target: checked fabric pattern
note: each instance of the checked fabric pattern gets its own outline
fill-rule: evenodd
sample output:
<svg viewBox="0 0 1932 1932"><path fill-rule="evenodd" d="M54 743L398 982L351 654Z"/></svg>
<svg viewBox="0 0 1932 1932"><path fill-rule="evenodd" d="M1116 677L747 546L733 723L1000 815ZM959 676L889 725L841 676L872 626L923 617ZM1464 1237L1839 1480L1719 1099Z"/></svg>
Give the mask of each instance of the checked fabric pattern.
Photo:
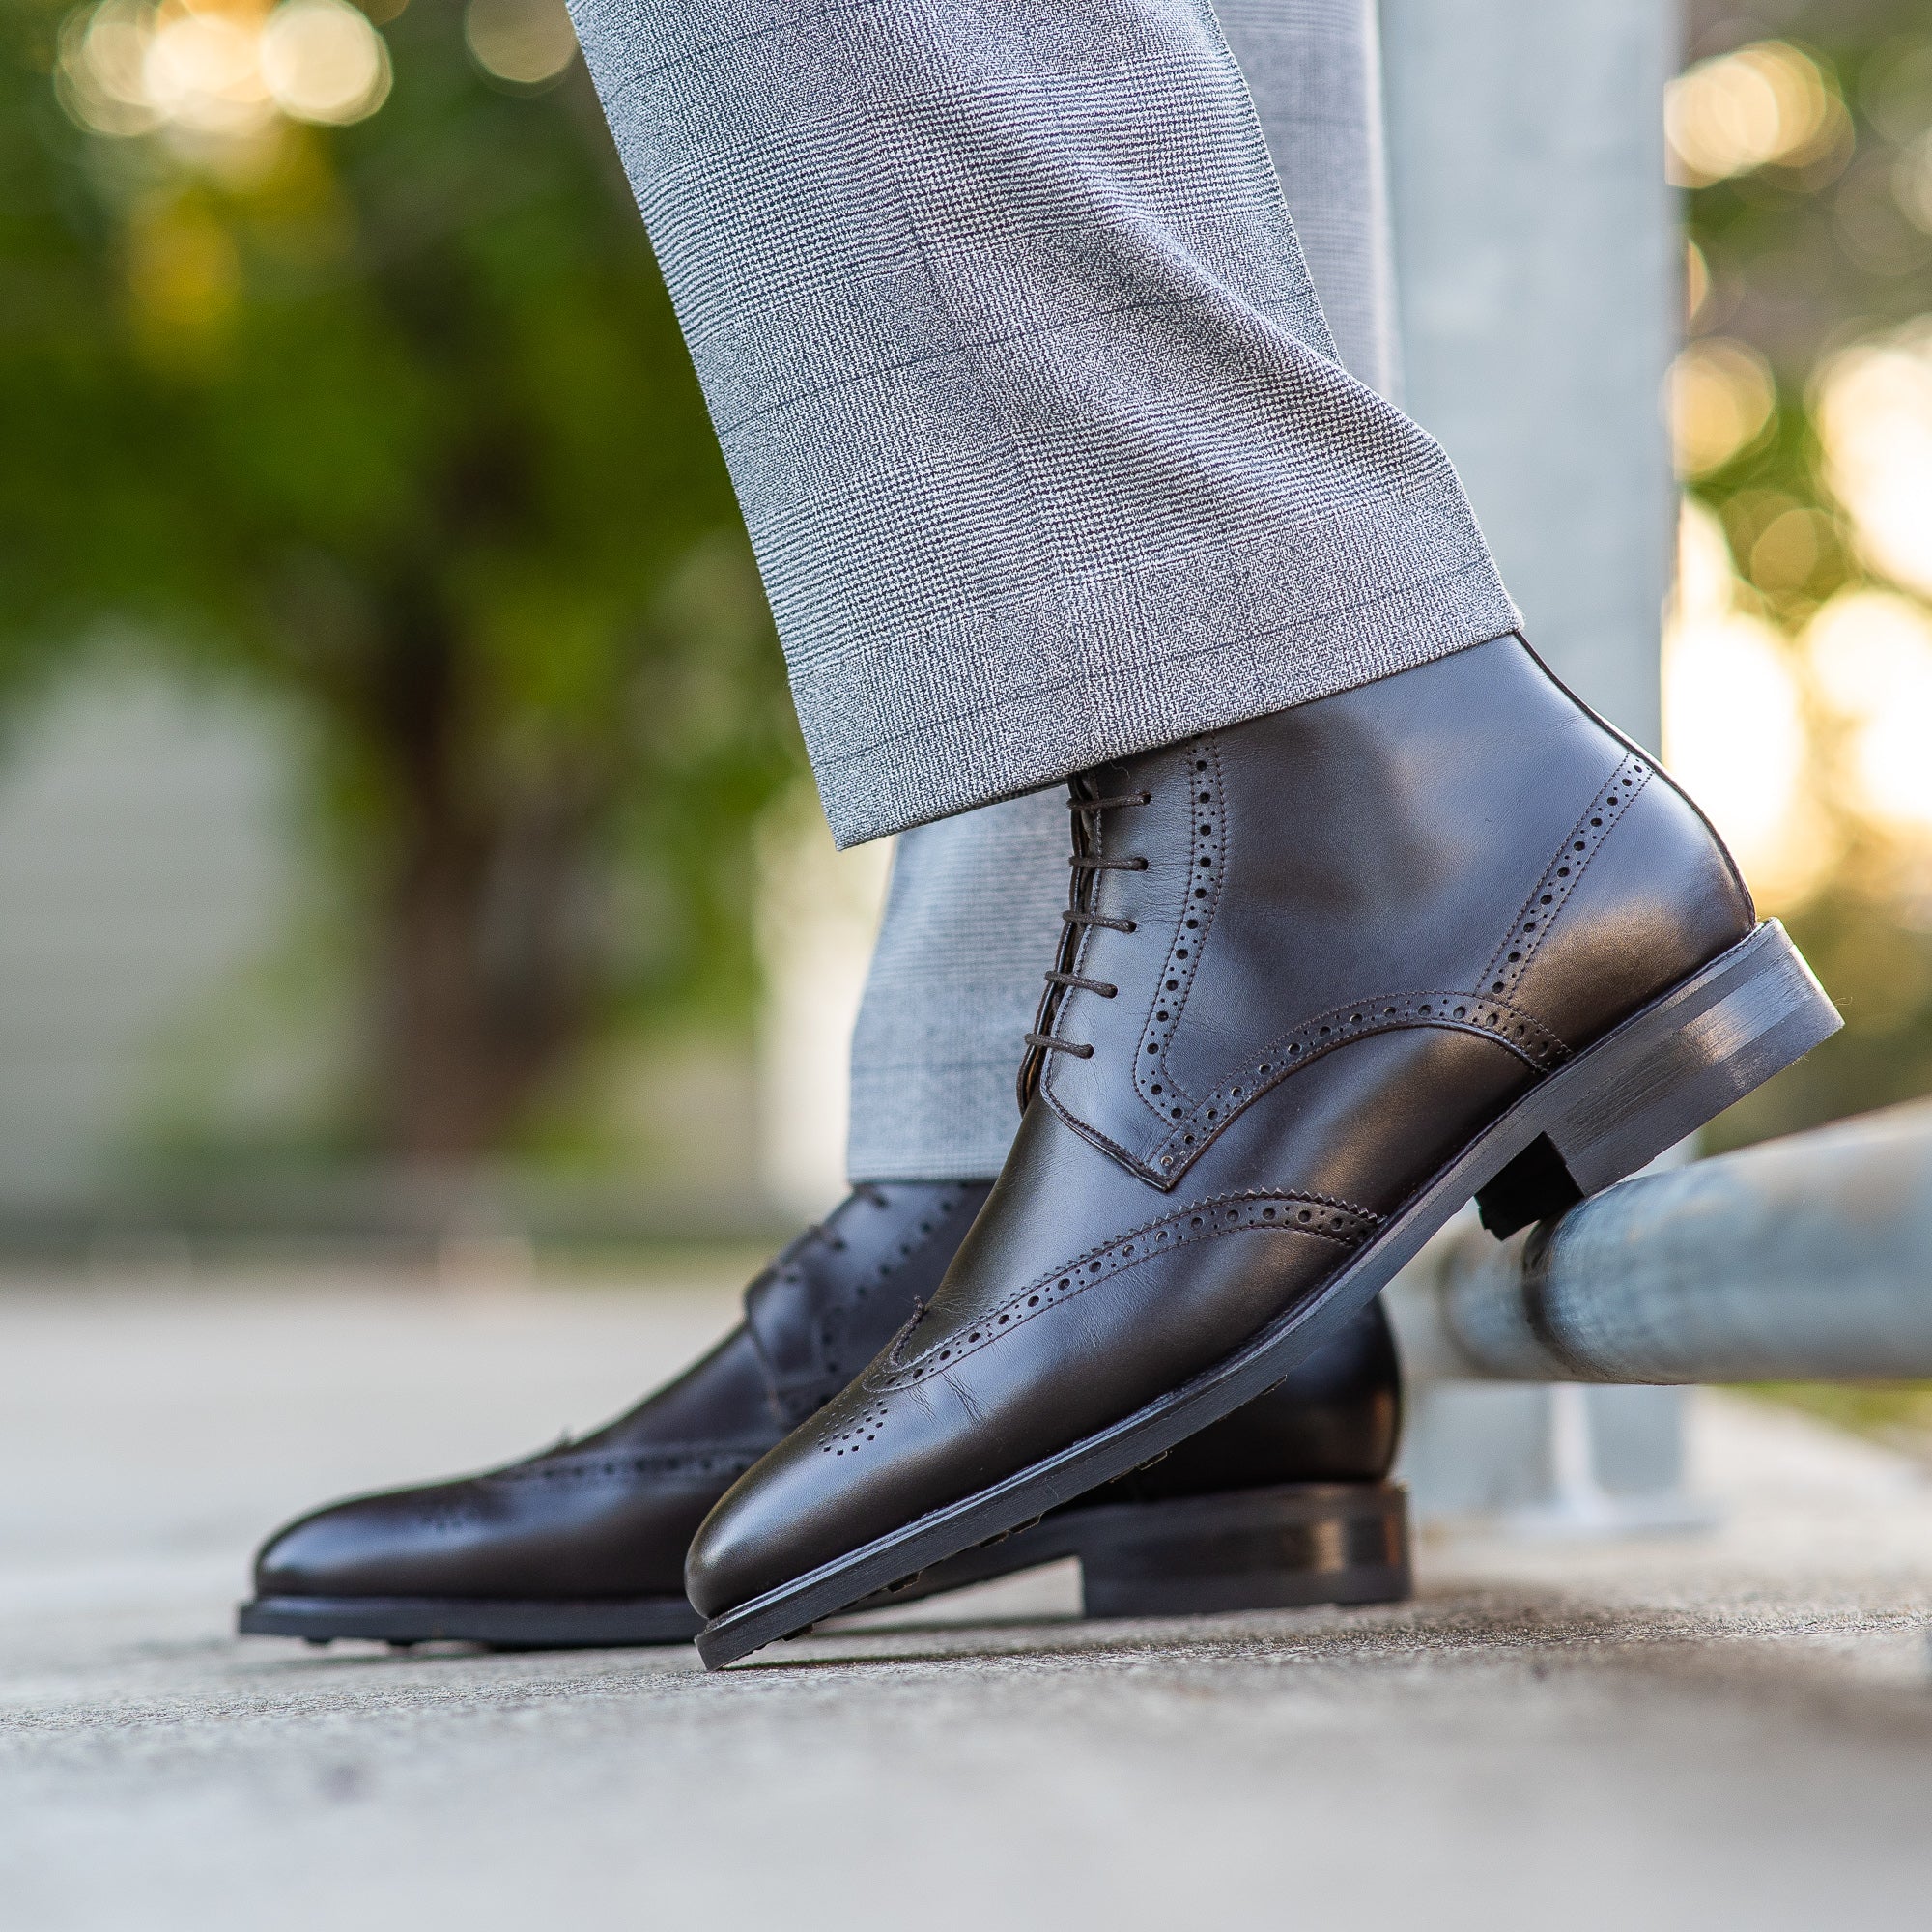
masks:
<svg viewBox="0 0 1932 1932"><path fill-rule="evenodd" d="M1091 764L1362 683L1510 629L1517 620L1449 463L1428 435L1340 366L1244 83L1205 0L577 0L576 24L709 400L774 608L804 731L835 835L848 844L1051 782Z"/></svg>
<svg viewBox="0 0 1932 1932"><path fill-rule="evenodd" d="M1018 1122L1014 1078L1037 1007L1041 973L1055 957L1067 893L1068 813L1065 793L1056 788L980 809L911 830L897 840L884 913L851 1042L847 1172L853 1180L993 1179L1003 1166Z"/></svg>

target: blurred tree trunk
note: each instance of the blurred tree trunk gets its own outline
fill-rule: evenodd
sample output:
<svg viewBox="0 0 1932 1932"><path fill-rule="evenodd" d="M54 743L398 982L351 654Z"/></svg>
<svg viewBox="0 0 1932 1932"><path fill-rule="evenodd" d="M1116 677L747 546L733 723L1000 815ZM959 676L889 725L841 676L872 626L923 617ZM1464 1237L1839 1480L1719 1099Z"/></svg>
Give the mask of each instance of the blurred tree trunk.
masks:
<svg viewBox="0 0 1932 1932"><path fill-rule="evenodd" d="M370 994L374 1016L371 1080L374 1124L384 1150L409 1163L443 1165L470 1160L502 1142L550 1076L568 1061L594 1021L596 989L593 845L610 790L588 747L576 770L497 770L461 676L465 655L433 614L404 628L384 654L376 735L387 756L394 816L384 830L389 856L377 900Z"/></svg>
<svg viewBox="0 0 1932 1932"><path fill-rule="evenodd" d="M574 1059L614 1028L745 1024L757 993L746 879L754 824L798 771L799 748L767 615L701 393L582 65L547 90L505 92L477 69L457 0L379 9L395 87L378 112L338 128L281 118L234 140L168 117L150 135L114 133L86 104L99 94L75 0L23 0L0 11L1 253L0 457L0 701L104 630L133 629L193 670L245 679L292 699L313 760L314 796L351 912L324 967L361 975L357 1065L327 1065L271 1129L243 1125L249 1157L287 1145L456 1169L507 1147ZM112 11L122 40L161 32L173 11L144 0Z"/></svg>

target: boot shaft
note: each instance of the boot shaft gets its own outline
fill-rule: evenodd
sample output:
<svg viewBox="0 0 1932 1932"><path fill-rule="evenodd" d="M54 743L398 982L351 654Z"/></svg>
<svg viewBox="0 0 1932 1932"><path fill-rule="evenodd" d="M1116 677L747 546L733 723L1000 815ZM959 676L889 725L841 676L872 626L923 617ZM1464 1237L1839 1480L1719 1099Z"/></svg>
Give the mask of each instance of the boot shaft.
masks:
<svg viewBox="0 0 1932 1932"><path fill-rule="evenodd" d="M1540 1073L1598 1037L1617 1017L1750 932L1755 915L1722 843L1672 781L1558 686L1520 639L1509 636L1377 683L1104 768L1076 781L1076 904L1058 985L1038 1030L1071 1043L1044 1067L1043 1094L1061 1117L1158 1186L1171 1187L1254 1098L1336 1047L1380 1031L1449 1026L1498 1040Z"/></svg>

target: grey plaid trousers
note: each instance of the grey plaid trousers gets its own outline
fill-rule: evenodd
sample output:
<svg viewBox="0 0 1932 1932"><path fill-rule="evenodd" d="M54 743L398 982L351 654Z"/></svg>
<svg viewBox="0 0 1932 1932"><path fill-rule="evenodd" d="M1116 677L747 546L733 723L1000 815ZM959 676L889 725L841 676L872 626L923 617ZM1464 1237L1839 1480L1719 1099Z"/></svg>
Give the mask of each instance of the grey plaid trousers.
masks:
<svg viewBox="0 0 1932 1932"><path fill-rule="evenodd" d="M1065 794L1057 787L912 829L896 841L890 893L851 1048L848 1170L854 1179L990 1178L999 1171L1018 1119L1012 1081L1066 895L1068 837ZM1247 82L1344 366L1382 395L1397 400L1399 377L1375 0L1221 0L1218 15Z"/></svg>
<svg viewBox="0 0 1932 1932"><path fill-rule="evenodd" d="M577 26L711 406L775 612L807 743L835 836L848 844L1045 785L1097 761L1365 682L1510 629L1515 616L1451 467L1435 441L1339 361L1249 92L1208 0L578 0Z"/></svg>

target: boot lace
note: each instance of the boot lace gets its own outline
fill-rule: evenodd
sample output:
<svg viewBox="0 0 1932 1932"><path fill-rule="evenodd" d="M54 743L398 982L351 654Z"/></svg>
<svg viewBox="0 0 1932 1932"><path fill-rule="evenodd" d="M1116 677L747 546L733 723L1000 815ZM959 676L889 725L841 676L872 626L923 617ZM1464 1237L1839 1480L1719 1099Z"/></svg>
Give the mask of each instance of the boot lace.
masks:
<svg viewBox="0 0 1932 1932"><path fill-rule="evenodd" d="M1028 1050L1019 1071L1017 1094L1022 1112L1037 1088L1048 1053L1065 1052L1084 1060L1093 1057L1094 1045L1065 1038L1053 1031L1068 989L1088 990L1107 1000L1118 996L1118 986L1074 972L1085 928L1096 926L1126 933L1136 930L1134 921L1107 916L1096 909L1101 873L1147 870L1148 859L1139 856L1100 857L1102 815L1109 810L1145 806L1152 802L1150 791L1114 795L1099 794L1089 775L1081 774L1069 781L1069 809L1072 813L1069 904L1062 914L1063 928L1054 967L1043 975L1046 981L1033 1030L1024 1037Z"/></svg>

